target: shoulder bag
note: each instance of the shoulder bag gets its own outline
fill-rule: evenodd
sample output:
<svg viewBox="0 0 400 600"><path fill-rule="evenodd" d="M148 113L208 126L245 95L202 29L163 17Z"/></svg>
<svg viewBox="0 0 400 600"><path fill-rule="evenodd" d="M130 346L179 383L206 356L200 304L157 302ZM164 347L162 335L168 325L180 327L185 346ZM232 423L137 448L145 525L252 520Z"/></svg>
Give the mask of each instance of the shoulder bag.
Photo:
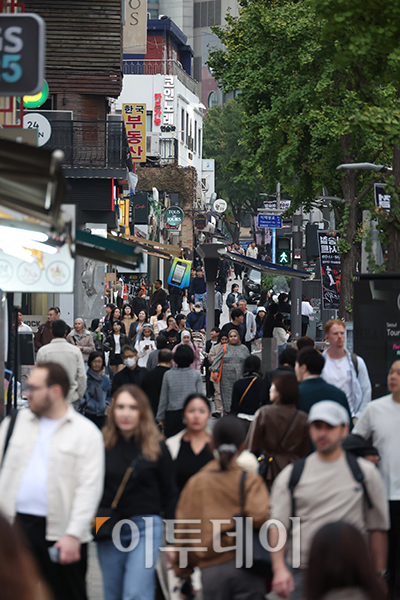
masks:
<svg viewBox="0 0 400 600"><path fill-rule="evenodd" d="M254 377L251 381L242 395L239 401L239 406L240 406L244 398L251 387L257 378L258 377Z"/></svg>
<svg viewBox="0 0 400 600"><path fill-rule="evenodd" d="M218 372L219 373L211 371L211 378L213 382L217 383L220 381L222 373L223 363L223 359L227 348L227 344L224 344L224 349L221 361L220 368Z"/></svg>
<svg viewBox="0 0 400 600"><path fill-rule="evenodd" d="M117 510L118 504L128 481L132 473L142 457L142 453L139 451L139 455L135 457L126 471L119 487L110 507L99 508L98 513L92 523L92 534L95 538L95 542L110 540L112 536L112 532L114 527L119 520L120 519Z"/></svg>
<svg viewBox="0 0 400 600"><path fill-rule="evenodd" d="M274 459L282 443L289 431L297 415L298 410L296 409L294 414L288 425L288 426L271 455L267 458L265 454L263 454L258 458L259 462L259 474L266 480L268 472L270 466Z"/></svg>

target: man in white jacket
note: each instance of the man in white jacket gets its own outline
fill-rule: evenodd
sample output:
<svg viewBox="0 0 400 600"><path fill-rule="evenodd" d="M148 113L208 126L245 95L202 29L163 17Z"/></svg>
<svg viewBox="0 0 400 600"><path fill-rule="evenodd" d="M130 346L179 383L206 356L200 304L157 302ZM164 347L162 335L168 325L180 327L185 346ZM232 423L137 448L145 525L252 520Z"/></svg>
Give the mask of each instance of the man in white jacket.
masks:
<svg viewBox="0 0 400 600"><path fill-rule="evenodd" d="M258 255L258 249L256 246L255 242L254 241L250 243L246 251L246 256L255 259L257 259Z"/></svg>
<svg viewBox="0 0 400 600"><path fill-rule="evenodd" d="M68 375L61 365L49 362L37 364L28 379L27 394L29 407L4 420L0 427L0 509L10 521L17 520L25 534L45 580L56 600L87 600L85 583L87 559L87 544L92 539L90 527L102 496L104 480L104 446L102 434L93 423L74 410L66 401L69 389Z"/></svg>
<svg viewBox="0 0 400 600"><path fill-rule="evenodd" d="M238 304L238 308L242 310L244 316L243 323L245 328L245 332L244 343L251 354L251 341L255 338L257 331L256 322L254 314L247 311L247 302L244 300L240 300Z"/></svg>

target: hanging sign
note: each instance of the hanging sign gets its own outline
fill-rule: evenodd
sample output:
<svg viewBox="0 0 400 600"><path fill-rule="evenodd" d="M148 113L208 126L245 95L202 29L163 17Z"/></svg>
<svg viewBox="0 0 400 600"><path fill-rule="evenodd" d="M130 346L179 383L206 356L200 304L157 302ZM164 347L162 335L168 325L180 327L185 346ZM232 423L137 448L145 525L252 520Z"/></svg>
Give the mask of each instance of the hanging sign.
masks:
<svg viewBox="0 0 400 600"><path fill-rule="evenodd" d="M130 104L126 103L122 105L122 110L125 126L128 144L133 162L146 162L146 104Z"/></svg>
<svg viewBox="0 0 400 600"><path fill-rule="evenodd" d="M318 231L318 238L321 267L322 299L323 309L332 310L338 310L339 308L341 281L341 261L337 245L338 240L338 236L336 232L330 233Z"/></svg>

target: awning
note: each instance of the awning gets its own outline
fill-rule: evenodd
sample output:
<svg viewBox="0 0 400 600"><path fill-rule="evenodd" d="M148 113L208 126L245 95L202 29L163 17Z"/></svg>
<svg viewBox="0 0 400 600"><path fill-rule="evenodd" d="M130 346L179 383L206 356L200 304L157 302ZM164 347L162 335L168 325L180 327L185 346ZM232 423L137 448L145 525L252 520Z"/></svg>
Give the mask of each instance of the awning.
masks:
<svg viewBox="0 0 400 600"><path fill-rule="evenodd" d="M182 248L143 238L132 236L122 235L117 239L122 239L128 242L141 248L146 253L156 257L161 258L165 260L170 260L175 257L182 258L183 249Z"/></svg>
<svg viewBox="0 0 400 600"><path fill-rule="evenodd" d="M75 254L81 256L123 267L130 269L134 269L138 267L142 260L142 253L136 245L129 241L120 238L112 237L101 237L82 230L76 230L76 239Z"/></svg>
<svg viewBox="0 0 400 600"><path fill-rule="evenodd" d="M262 272L278 276L279 275L295 278L304 279L309 279L312 275L305 271L301 271L290 267L286 267L272 263L263 261L227 251L223 246L220 250L219 248L217 252L232 261L243 265Z"/></svg>

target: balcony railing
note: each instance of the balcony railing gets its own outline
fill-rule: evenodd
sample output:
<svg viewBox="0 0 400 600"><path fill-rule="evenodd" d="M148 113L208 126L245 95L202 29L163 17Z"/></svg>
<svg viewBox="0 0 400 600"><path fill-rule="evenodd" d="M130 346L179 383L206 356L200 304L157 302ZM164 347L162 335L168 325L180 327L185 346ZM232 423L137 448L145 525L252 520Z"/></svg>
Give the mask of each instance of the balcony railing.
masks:
<svg viewBox="0 0 400 600"><path fill-rule="evenodd" d="M64 167L81 168L110 169L125 168L128 149L125 131L124 123L117 121L67 121L55 120L51 122L52 132L51 137L45 146L50 149L62 149L65 155Z"/></svg>
<svg viewBox="0 0 400 600"><path fill-rule="evenodd" d="M178 80L193 93L196 94L198 82L187 73L182 67L181 63L172 59L160 60L134 59L136 60L123 60L123 71L124 75L144 75L154 75L158 74L165 75L172 75L177 76Z"/></svg>

